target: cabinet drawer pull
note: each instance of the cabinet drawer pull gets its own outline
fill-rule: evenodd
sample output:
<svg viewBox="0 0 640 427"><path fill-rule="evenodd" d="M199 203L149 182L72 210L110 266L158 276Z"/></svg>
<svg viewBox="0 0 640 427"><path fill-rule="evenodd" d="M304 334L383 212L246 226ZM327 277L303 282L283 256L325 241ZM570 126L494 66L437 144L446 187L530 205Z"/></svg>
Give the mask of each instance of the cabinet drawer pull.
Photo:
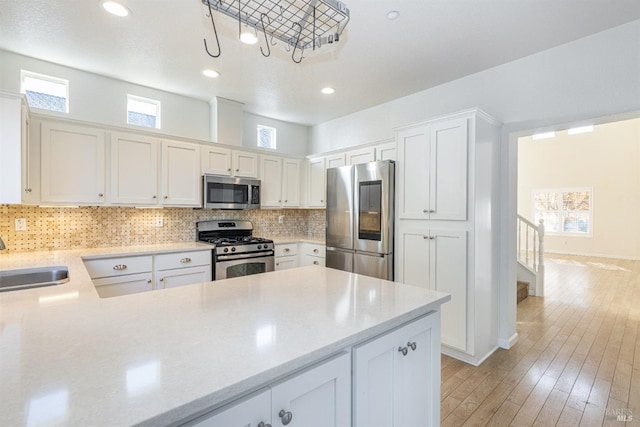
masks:
<svg viewBox="0 0 640 427"><path fill-rule="evenodd" d="M292 413L289 411L285 411L284 409L280 411L278 415L281 419L281 423L284 425L288 425L291 421L292 419Z"/></svg>
<svg viewBox="0 0 640 427"><path fill-rule="evenodd" d="M414 351L416 350L417 346L416 342L408 342L407 345L409 347Z"/></svg>
<svg viewBox="0 0 640 427"><path fill-rule="evenodd" d="M314 254L315 253L319 253L319 251L316 247L316 249L313 249Z"/></svg>
<svg viewBox="0 0 640 427"><path fill-rule="evenodd" d="M179 261L182 263L188 263L192 261L191 258L186 257L184 258L183 258Z"/></svg>
<svg viewBox="0 0 640 427"><path fill-rule="evenodd" d="M127 265L123 264L118 264L113 267L114 270L120 271L124 270L128 268Z"/></svg>
<svg viewBox="0 0 640 427"><path fill-rule="evenodd" d="M284 248L284 252L290 252L290 248Z"/></svg>
<svg viewBox="0 0 640 427"><path fill-rule="evenodd" d="M408 348L406 347L402 347L402 346L398 348L398 351L404 356L406 356L408 352Z"/></svg>
<svg viewBox="0 0 640 427"><path fill-rule="evenodd" d="M319 262L317 261L313 261L314 266L315 265L319 265Z"/></svg>

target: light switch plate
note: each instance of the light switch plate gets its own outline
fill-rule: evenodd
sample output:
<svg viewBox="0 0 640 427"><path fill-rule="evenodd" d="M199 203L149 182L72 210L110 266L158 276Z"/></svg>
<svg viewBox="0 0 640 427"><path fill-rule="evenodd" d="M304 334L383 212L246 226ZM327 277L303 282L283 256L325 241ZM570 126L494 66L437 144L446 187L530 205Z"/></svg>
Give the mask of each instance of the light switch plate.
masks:
<svg viewBox="0 0 640 427"><path fill-rule="evenodd" d="M24 218L16 218L15 221L15 231L25 231L27 230L27 226L26 219Z"/></svg>

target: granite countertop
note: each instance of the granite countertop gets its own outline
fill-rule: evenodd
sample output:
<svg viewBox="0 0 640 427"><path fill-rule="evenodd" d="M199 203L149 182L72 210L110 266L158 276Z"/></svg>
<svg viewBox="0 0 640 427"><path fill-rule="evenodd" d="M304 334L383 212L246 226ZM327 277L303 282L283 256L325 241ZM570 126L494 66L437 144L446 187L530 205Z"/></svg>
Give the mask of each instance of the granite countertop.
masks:
<svg viewBox="0 0 640 427"><path fill-rule="evenodd" d="M0 400L0 425L74 425L166 425L212 407L392 328L436 309L451 297L446 294L322 267L313 266L104 299L99 299L81 258L124 254L128 255L206 249L211 246L191 242L182 244L0 255L0 270L51 265L69 266L70 281L62 285L0 293L0 383L5 392Z"/></svg>

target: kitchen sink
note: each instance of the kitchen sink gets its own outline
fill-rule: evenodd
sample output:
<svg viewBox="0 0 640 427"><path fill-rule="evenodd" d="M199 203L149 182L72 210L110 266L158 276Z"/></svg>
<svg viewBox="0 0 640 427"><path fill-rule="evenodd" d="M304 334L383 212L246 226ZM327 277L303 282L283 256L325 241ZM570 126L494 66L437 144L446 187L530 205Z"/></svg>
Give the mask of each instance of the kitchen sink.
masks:
<svg viewBox="0 0 640 427"><path fill-rule="evenodd" d="M69 275L67 266L50 266L44 267L0 271L0 292L7 291L39 287L57 285L65 283L69 281Z"/></svg>

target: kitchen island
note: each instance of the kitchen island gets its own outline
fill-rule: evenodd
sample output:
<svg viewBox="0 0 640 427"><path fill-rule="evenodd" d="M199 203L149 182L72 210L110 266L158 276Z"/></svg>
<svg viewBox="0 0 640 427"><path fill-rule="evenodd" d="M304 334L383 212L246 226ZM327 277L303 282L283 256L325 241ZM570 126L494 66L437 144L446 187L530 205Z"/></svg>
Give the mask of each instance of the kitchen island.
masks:
<svg viewBox="0 0 640 427"><path fill-rule="evenodd" d="M82 250L6 255L0 256L0 270L51 265L69 266L70 282L56 286L0 293L0 383L3 389L0 404L0 425L83 425L174 425L260 390L277 381L341 354L348 354L359 345L429 314L438 321L434 337L439 341L439 306L451 298L446 294L316 266L300 268L104 299L99 298L84 266L81 257L109 253L152 253L193 248L196 243L104 250ZM433 389L438 391L435 404L439 410L439 371Z"/></svg>

